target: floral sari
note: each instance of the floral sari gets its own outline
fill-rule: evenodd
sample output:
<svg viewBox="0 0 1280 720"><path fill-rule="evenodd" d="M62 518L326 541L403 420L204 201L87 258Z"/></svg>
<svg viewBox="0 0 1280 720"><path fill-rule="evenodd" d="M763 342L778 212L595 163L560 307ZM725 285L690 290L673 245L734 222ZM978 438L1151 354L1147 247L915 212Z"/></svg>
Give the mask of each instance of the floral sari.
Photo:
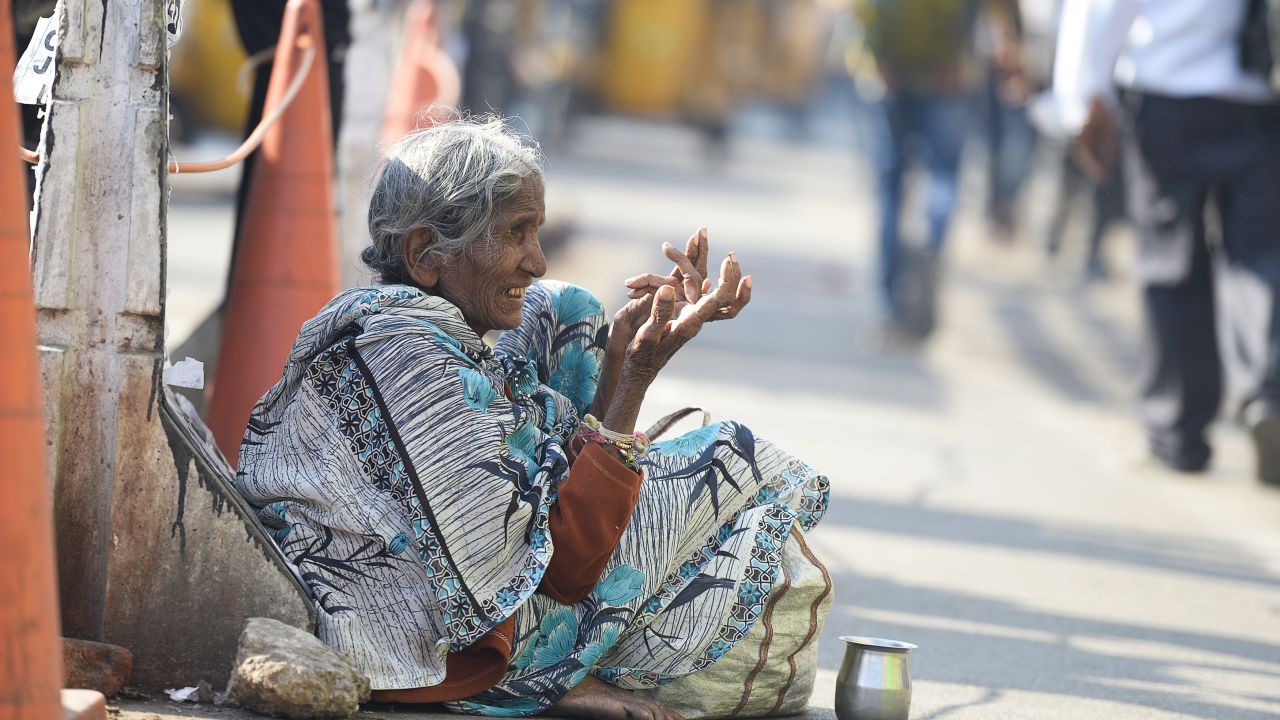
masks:
<svg viewBox="0 0 1280 720"><path fill-rule="evenodd" d="M596 588L571 607L536 592L554 550L547 517L570 467L565 448L594 396L608 330L602 306L579 286L543 281L528 289L522 326L502 334L492 350L473 334L453 305L407 285L346 290L303 327L280 382L255 406L242 448L237 484L309 586L319 611L318 635L368 675L374 689L427 687L443 681L447 651L460 651L514 614L516 630L508 673L496 687L447 706L459 712L509 716L539 714L590 673L621 688L650 688L700 670L722 657L749 632L777 579L780 553L791 529L812 530L827 507L828 479L735 422L718 423L654 445L641 462L643 477L638 505Z"/></svg>

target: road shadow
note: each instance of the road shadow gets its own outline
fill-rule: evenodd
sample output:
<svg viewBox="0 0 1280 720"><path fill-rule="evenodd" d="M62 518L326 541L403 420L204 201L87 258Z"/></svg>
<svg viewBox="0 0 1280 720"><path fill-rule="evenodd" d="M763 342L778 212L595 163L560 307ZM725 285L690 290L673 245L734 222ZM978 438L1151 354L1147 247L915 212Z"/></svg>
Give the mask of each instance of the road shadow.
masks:
<svg viewBox="0 0 1280 720"><path fill-rule="evenodd" d="M1070 299L1069 306L1077 322L1094 340L1096 346L1112 368L1123 377L1133 377L1136 372L1141 332L1139 328L1128 329L1112 319L1106 317L1098 308L1098 294L1091 294L1089 287L1081 287L1069 291L1066 296Z"/></svg>
<svg viewBox="0 0 1280 720"><path fill-rule="evenodd" d="M955 283L988 297L994 310L994 321L999 323L1024 368L1054 392L1074 402L1107 403L1129 398L1118 398L1097 381L1091 368L1082 366L1072 358L1082 349L1070 347L1045 319L1046 304L1054 304L1066 310L1064 315L1081 330L1088 343L1083 351L1101 360L1120 378L1127 380L1135 375L1137 362L1138 330L1129 330L1099 308L1099 295L1087 286L1062 290L1024 282L998 282L961 267L955 271Z"/></svg>
<svg viewBox="0 0 1280 720"><path fill-rule="evenodd" d="M1055 391L1073 401L1097 404L1105 402L1109 396L1073 363L1067 354L1060 351L1058 345L1052 340L1033 302L1008 302L1001 300L996 303L995 317L1004 327L1013 347L1022 360L1021 365Z"/></svg>
<svg viewBox="0 0 1280 720"><path fill-rule="evenodd" d="M944 542L1014 549L1114 563L1122 563L1145 569L1156 569L1210 578L1255 584L1280 591L1280 579L1268 570L1264 559L1237 545L1176 535L1080 524L1039 522L989 514L896 503L865 497L835 499L833 509L824 520L824 524L837 525L886 534L901 535Z"/></svg>
<svg viewBox="0 0 1280 720"><path fill-rule="evenodd" d="M858 634L907 640L920 646L911 659L914 680L962 684L995 691L1018 690L1118 702L1182 713L1207 720L1262 720L1276 717L1273 712L1243 708L1215 700L1213 696L1232 696L1242 701L1280 703L1280 650L1275 645L1213 635L1089 619L1033 610L990 598L905 584L853 572L836 572L834 578L840 597L827 621L820 647L820 666L838 669L843 649L839 634ZM1187 673L1199 670L1269 676L1266 686L1277 690L1264 693L1235 691L1188 684ZM1189 662L1124 652L1124 641L1182 646L1225 657L1221 662ZM996 700L999 692L989 692L986 699L934 711L928 718L941 718L961 708ZM1121 649L1106 646L1119 640Z"/></svg>

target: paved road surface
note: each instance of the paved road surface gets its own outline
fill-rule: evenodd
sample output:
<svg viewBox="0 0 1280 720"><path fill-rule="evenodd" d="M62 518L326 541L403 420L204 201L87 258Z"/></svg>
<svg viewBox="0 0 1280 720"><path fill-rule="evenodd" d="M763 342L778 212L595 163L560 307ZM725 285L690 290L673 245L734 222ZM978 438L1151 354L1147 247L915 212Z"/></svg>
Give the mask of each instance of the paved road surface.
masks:
<svg viewBox="0 0 1280 720"><path fill-rule="evenodd" d="M869 266L873 223L867 180L848 149L741 139L724 167L708 168L695 138L677 128L614 120L586 125L571 152L549 162L549 212L574 222L573 240L552 258L550 275L584 284L616 308L625 275L665 267L657 252L663 239L679 243L701 224L709 227L713 251L735 250L756 280L756 300L738 321L713 325L680 355L652 390L642 421L689 404L705 405L719 418L737 419L810 461L833 478L833 504L814 541L834 574L838 596L822 639L820 685L812 704L829 710L842 633L881 636L916 642L914 718L1072 718L1250 720L1280 717L1280 493L1258 487L1251 479L1251 450L1242 431L1224 424L1215 431L1216 469L1203 477L1172 476L1144 462L1130 389L1137 339L1134 292L1124 281L1082 289L1071 257L1051 266L1029 245L1000 246L986 240L968 202L959 222L946 279L944 328L924 353L881 350L875 339ZM170 322L175 340L186 334L220 291L229 215L223 190L175 184L171 222ZM1043 190L1036 189L1033 210L1044 213Z"/></svg>

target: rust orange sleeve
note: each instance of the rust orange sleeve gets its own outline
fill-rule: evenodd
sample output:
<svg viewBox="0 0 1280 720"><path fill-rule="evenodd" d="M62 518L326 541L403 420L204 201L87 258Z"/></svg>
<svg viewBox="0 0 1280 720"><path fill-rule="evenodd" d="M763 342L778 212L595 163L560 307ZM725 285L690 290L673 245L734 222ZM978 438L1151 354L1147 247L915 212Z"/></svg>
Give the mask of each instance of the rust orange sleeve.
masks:
<svg viewBox="0 0 1280 720"><path fill-rule="evenodd" d="M583 599L594 588L628 524L638 501L641 482L640 474L630 469L597 442L585 443L572 466L568 476L559 488L557 500L550 513L550 531L554 545L554 552L538 591L564 604L573 604Z"/></svg>

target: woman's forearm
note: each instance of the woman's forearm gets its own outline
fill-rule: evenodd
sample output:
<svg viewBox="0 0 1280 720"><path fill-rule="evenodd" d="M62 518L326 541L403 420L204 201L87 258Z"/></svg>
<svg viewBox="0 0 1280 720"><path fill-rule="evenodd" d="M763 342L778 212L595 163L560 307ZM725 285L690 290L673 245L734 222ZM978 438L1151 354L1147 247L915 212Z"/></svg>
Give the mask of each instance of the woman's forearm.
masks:
<svg viewBox="0 0 1280 720"><path fill-rule="evenodd" d="M618 433L629 434L634 432L640 409L650 380L640 377L635 373L628 373L625 368L620 375L604 416L600 418L601 424L607 429Z"/></svg>
<svg viewBox="0 0 1280 720"><path fill-rule="evenodd" d="M603 419L610 407L614 393L620 380L626 356L626 343L622 341L619 334L611 333L604 355L603 365L597 385L596 393L591 406L589 412L599 418Z"/></svg>

